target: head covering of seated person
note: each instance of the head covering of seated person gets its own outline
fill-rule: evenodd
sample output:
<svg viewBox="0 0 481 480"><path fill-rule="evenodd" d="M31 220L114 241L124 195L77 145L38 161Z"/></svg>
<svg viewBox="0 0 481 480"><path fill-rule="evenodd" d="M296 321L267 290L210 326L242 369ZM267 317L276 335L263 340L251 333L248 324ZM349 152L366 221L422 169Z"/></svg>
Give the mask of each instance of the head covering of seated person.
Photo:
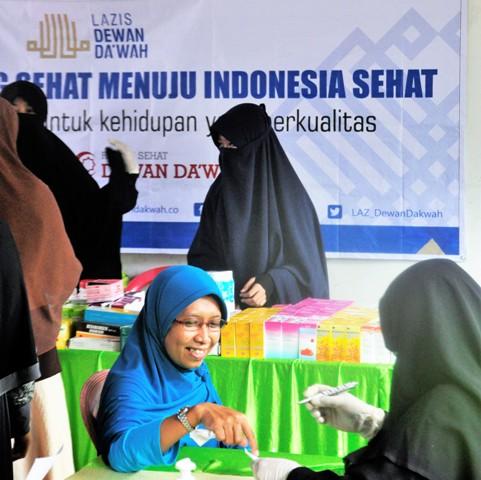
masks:
<svg viewBox="0 0 481 480"><path fill-rule="evenodd" d="M212 185L205 199L199 227L188 254L188 263L209 270L233 270L236 287L236 300L239 301L239 291L251 277L255 277L268 293L268 304L296 302L306 297L326 298L329 294L326 263L319 221L311 200L288 159L271 126L271 120L263 106L245 103L232 108L218 119L211 127L210 131L216 147L220 142L221 135L237 148L221 148L219 159L221 172Z"/></svg>
<svg viewBox="0 0 481 480"><path fill-rule="evenodd" d="M4 99L0 97L0 176L0 219L5 220L9 225L19 252L27 293L37 352L40 355L54 348L60 324L62 305L68 298L77 284L80 272L80 265L74 254L72 247L67 236L57 204L49 188L29 171L18 158L16 144L18 129L18 116L13 107Z"/></svg>
<svg viewBox="0 0 481 480"><path fill-rule="evenodd" d="M168 354L164 342L178 314L195 301L206 296L214 296L219 305L222 318L226 319L226 308L216 284L208 274L200 269L184 265L171 267L160 273L152 283L147 293L144 307L136 321L120 356L110 371L103 390L98 418L98 431L103 457L107 459L113 443L123 436L129 440L122 444L123 457L129 457L129 445L136 449L130 456L136 458L122 468L126 470L135 470L157 464L170 464L175 461L181 441L164 453L160 448L160 424L167 418L186 406L193 406L202 402L222 404L211 382L207 366L202 362L198 368L186 369L175 364Z"/></svg>
<svg viewBox="0 0 481 480"><path fill-rule="evenodd" d="M396 465L433 480L459 480L478 477L481 470L480 440L481 422L481 288L465 271L452 261L445 259L434 259L417 263L398 276L389 287L380 302L381 325L386 346L397 355L393 373L390 408L382 430L366 448L349 456L347 472L355 472L362 464L384 456Z"/></svg>

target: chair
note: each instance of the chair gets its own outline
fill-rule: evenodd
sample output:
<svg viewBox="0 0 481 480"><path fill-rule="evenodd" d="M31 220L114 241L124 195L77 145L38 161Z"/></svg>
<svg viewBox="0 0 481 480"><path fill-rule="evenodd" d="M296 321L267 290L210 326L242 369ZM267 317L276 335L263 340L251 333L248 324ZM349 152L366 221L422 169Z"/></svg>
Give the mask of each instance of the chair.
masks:
<svg viewBox="0 0 481 480"><path fill-rule="evenodd" d="M87 379L82 387L80 395L80 408L83 421L87 431L98 452L98 448L96 432L96 424L95 426L99 406L101 393L109 370L105 369L94 373Z"/></svg>
<svg viewBox="0 0 481 480"><path fill-rule="evenodd" d="M168 266L163 266L152 268L141 273L136 276L130 281L125 289L125 293L133 293L138 292L144 289L149 286L156 276L162 271L170 267L170 265L166 265Z"/></svg>

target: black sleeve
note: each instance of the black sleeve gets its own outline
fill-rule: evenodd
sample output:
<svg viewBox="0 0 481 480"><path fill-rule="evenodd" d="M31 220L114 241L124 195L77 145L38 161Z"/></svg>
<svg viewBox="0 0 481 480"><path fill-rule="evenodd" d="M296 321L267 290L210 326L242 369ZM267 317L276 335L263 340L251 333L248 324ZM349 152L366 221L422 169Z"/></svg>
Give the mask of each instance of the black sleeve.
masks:
<svg viewBox="0 0 481 480"><path fill-rule="evenodd" d="M259 283L264 289L266 293L267 300L267 304L268 303L274 289L274 283L272 277L267 273L262 274L256 277L256 283Z"/></svg>
<svg viewBox="0 0 481 480"><path fill-rule="evenodd" d="M288 476L286 480L337 480L345 478L340 476L330 470L326 470L317 472L305 467L300 467L291 471Z"/></svg>
<svg viewBox="0 0 481 480"><path fill-rule="evenodd" d="M326 471L316 472L304 467L297 468L291 471L286 480L334 480L338 479L349 480L427 480L426 477L420 475L406 468L397 465L393 463L385 457L380 457L368 462L356 465L351 465L347 470L344 476L339 476L331 471Z"/></svg>
<svg viewBox="0 0 481 480"><path fill-rule="evenodd" d="M11 431L11 437L14 438L23 436L30 431L30 402L22 406L17 406L9 402L9 415Z"/></svg>
<svg viewBox="0 0 481 480"><path fill-rule="evenodd" d="M130 174L125 171L124 161L120 152L107 146L106 152L110 170L109 182L101 189L101 195L111 212L119 214L124 214L133 209L136 205L138 194L136 187L136 182L139 174Z"/></svg>

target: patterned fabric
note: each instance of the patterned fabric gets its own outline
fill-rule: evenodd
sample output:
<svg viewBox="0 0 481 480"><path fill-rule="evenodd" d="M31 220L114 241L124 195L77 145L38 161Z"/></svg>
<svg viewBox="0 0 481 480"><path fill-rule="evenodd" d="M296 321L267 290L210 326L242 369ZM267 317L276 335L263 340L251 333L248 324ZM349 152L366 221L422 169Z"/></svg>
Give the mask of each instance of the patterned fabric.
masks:
<svg viewBox="0 0 481 480"><path fill-rule="evenodd" d="M8 393L9 399L12 404L18 407L23 406L27 404L32 400L34 393L35 386L35 382L31 381L13 390Z"/></svg>

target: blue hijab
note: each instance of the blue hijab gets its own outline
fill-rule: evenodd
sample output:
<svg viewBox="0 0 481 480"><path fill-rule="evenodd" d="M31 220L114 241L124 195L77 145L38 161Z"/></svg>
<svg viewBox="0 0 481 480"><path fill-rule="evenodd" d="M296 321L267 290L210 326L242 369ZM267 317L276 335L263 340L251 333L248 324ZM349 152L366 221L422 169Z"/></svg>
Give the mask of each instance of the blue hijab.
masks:
<svg viewBox="0 0 481 480"><path fill-rule="evenodd" d="M226 318L226 308L218 287L209 275L199 268L183 265L168 268L158 275L148 290L144 307L134 325L124 349L110 371L102 392L97 425L101 445L100 451L115 470L134 471L156 464L170 464L174 462L182 442L178 443L165 453L160 450L160 426L163 420L175 414L180 408L206 402L222 404L213 385L206 365L202 364L194 370L185 369L173 363L166 351L164 341L177 315L195 300L212 294L219 303L222 317Z"/></svg>

